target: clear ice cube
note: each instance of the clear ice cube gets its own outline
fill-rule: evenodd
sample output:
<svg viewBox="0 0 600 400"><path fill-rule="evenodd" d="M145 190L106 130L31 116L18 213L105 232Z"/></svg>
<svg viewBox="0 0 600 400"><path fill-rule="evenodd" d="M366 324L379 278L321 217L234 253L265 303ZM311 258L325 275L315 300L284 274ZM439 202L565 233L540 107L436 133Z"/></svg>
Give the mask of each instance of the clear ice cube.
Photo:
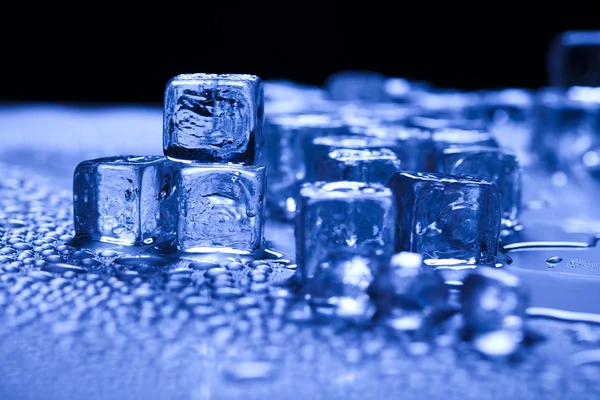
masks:
<svg viewBox="0 0 600 400"><path fill-rule="evenodd" d="M435 172L435 156L432 138L432 132L425 129L411 127L390 125L391 126L374 126L369 128L364 131L364 135L384 138L395 142L393 149L398 156L402 164L402 168L406 171Z"/></svg>
<svg viewBox="0 0 600 400"><path fill-rule="evenodd" d="M304 164L305 170L304 181L309 182L315 182L320 180L319 176L324 176L329 153L337 149L363 149L361 150L388 148L386 149L396 150L397 145L395 141L391 139L362 135L330 135L317 137L306 143L304 152L305 160Z"/></svg>
<svg viewBox="0 0 600 400"><path fill-rule="evenodd" d="M454 175L467 175L487 180L496 184L502 198L502 222L505 227L512 227L516 225L521 203L521 170L516 155L508 150L498 148L478 146L460 148L452 148L444 150L442 154L442 168L441 172Z"/></svg>
<svg viewBox="0 0 600 400"><path fill-rule="evenodd" d="M138 245L169 241L174 239L177 207L174 194L175 188L175 169L172 162L161 156L119 156L84 161L77 166L74 175L73 194L75 232L78 237L105 242L111 242L126 245Z"/></svg>
<svg viewBox="0 0 600 400"><path fill-rule="evenodd" d="M175 160L213 163L218 162L226 162L244 164L253 164L259 156L263 141L262 131L264 110L263 97L263 85L261 79L255 75L232 74L202 74L179 74L167 83L164 98L164 116L163 149L166 156Z"/></svg>
<svg viewBox="0 0 600 400"><path fill-rule="evenodd" d="M289 220L294 218L296 210L296 200L299 182L304 180L305 170L304 161L304 142L312 138L322 136L345 134L347 130L342 120L331 114L283 114L267 118L264 131L266 140L264 150L261 157L261 163L266 166L269 182L267 189L267 205L270 218Z"/></svg>
<svg viewBox="0 0 600 400"><path fill-rule="evenodd" d="M301 284L305 284L311 280L315 273L317 266L333 253L356 252L365 256L378 255L392 255L394 248L395 232L394 227L396 212L391 191L383 185L344 181L328 183L324 182L306 183L301 186L299 194L298 212L295 227L297 270Z"/></svg>
<svg viewBox="0 0 600 400"><path fill-rule="evenodd" d="M177 195L179 206L177 233L177 245L182 252L201 253L213 252L243 254L255 254L260 250L263 243L263 211L266 176L264 166L252 166L193 164L185 164L179 169Z"/></svg>
<svg viewBox="0 0 600 400"><path fill-rule="evenodd" d="M352 102L356 101L373 102L383 102L391 100L386 91L386 84L387 78L382 74L372 71L358 71L348 70L334 73L326 79L325 86L331 100Z"/></svg>
<svg viewBox="0 0 600 400"><path fill-rule="evenodd" d="M485 262L493 259L497 254L501 220L501 199L495 184L485 180L464 176L458 176L435 173L420 173L398 172L391 176L388 185L394 194L398 212L397 216L396 251L407 251L421 253L428 264L442 265L460 262L464 263Z"/></svg>
<svg viewBox="0 0 600 400"><path fill-rule="evenodd" d="M326 181L351 181L381 183L385 185L393 173L401 170L401 163L395 153L388 149L371 149L367 150L349 149L338 149L329 153L323 169L323 175L318 177L319 180Z"/></svg>
<svg viewBox="0 0 600 400"><path fill-rule="evenodd" d="M566 31L557 36L553 42L550 49L548 59L548 64L549 80L550 86L565 88L575 86L600 86L600 31Z"/></svg>
<svg viewBox="0 0 600 400"><path fill-rule="evenodd" d="M515 276L504 270L492 267L478 267L475 271L469 274L464 280L461 292L462 311L466 328L472 333L480 333L505 330L504 329L522 328L526 317L526 310L529 304L529 293L527 287Z"/></svg>

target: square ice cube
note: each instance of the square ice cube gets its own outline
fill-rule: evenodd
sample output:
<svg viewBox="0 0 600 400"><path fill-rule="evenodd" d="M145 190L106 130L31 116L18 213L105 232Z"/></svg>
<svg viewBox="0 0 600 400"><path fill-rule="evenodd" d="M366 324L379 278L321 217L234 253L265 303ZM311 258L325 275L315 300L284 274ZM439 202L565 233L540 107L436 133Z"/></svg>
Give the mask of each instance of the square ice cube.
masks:
<svg viewBox="0 0 600 400"><path fill-rule="evenodd" d="M270 218L289 220L294 218L296 210L296 200L299 182L303 180L305 175L304 156L304 141L314 137L343 134L347 132L346 127L341 119L331 114L296 114L292 113L268 117L265 124L265 136L266 140L264 150L261 156L261 161L267 168L269 183L267 190L267 205Z"/></svg>
<svg viewBox="0 0 600 400"><path fill-rule="evenodd" d="M487 180L496 184L502 198L502 222L504 226L509 228L516 225L521 201L521 170L516 155L508 150L498 148L478 146L446 149L442 153L443 169L439 172L455 175L467 175Z"/></svg>
<svg viewBox="0 0 600 400"><path fill-rule="evenodd" d="M388 149L370 149L366 150L350 149L338 149L329 153L322 172L324 175L317 177L323 181L341 181L345 180L350 181L379 183L385 185L393 173L401 170L401 163L396 154L392 151Z"/></svg>
<svg viewBox="0 0 600 400"><path fill-rule="evenodd" d="M149 244L168 241L174 239L176 219L176 200L173 193L175 169L172 162L162 156L120 156L84 161L77 166L74 175L74 222L76 235L81 238L127 245Z"/></svg>
<svg viewBox="0 0 600 400"><path fill-rule="evenodd" d="M352 102L356 101L373 102L382 102L389 101L390 98L386 91L386 84L387 78L385 75L372 71L349 70L345 71L340 71L330 75L326 80L325 85L326 90L331 100Z"/></svg>
<svg viewBox="0 0 600 400"><path fill-rule="evenodd" d="M393 149L401 161L403 170L408 171L435 172L435 156L431 130L403 126L391 125L389 126L374 126L369 128L364 131L364 135L384 138L395 142Z"/></svg>
<svg viewBox="0 0 600 400"><path fill-rule="evenodd" d="M575 86L600 86L600 31L566 31L557 36L553 42L549 52L548 63L549 81L551 86L565 88Z"/></svg>
<svg viewBox="0 0 600 400"><path fill-rule="evenodd" d="M386 149L396 150L397 145L395 141L391 139L362 135L328 135L314 138L306 143L304 152L305 162L304 161L305 169L304 182L315 182L321 180L320 177L324 175L325 165L328 160L328 154L337 149L363 149L361 150L388 148Z"/></svg>
<svg viewBox="0 0 600 400"><path fill-rule="evenodd" d="M398 172L391 177L388 185L394 194L397 203L396 250L420 253L428 260L428 264L443 264L459 262L469 263L490 261L497 253L501 222L501 200L495 183L470 177L433 173L418 173Z"/></svg>
<svg viewBox="0 0 600 400"><path fill-rule="evenodd" d="M193 164L185 164L179 169L177 182L178 186L177 198L179 205L177 232L177 245L180 251L196 253L216 252L242 254L255 254L263 245L263 227L264 223L263 210L266 175L264 166L252 166Z"/></svg>
<svg viewBox="0 0 600 400"><path fill-rule="evenodd" d="M164 100L163 150L166 156L175 160L213 163L222 162L245 164L253 164L258 157L263 143L262 131L264 110L262 79L254 75L234 74L200 74L181 74L171 79L166 86Z"/></svg>
<svg viewBox="0 0 600 400"><path fill-rule="evenodd" d="M296 240L296 255L298 267L298 277L303 284L308 282L314 276L317 266L331 254L350 251L366 256L375 255L391 255L394 250L395 232L394 227L396 212L391 191L383 185L344 181L328 183L324 182L306 183L301 186L298 198L298 212L296 216L295 236Z"/></svg>

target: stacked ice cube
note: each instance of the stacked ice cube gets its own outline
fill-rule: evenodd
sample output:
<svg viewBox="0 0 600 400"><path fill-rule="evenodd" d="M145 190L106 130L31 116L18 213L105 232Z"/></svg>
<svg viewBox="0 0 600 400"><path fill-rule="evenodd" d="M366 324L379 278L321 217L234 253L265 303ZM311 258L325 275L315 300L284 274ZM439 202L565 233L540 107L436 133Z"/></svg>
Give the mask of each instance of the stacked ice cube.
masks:
<svg viewBox="0 0 600 400"><path fill-rule="evenodd" d="M175 245L180 251L196 253L215 252L242 254L254 254L260 251L263 244L263 208L266 184L265 167L256 165L263 142L263 83L257 76L232 74L187 74L174 77L167 83L164 100L163 156L142 157L132 156L114 157L85 161L76 168L74 186L75 229L77 237L128 245L167 243Z"/></svg>

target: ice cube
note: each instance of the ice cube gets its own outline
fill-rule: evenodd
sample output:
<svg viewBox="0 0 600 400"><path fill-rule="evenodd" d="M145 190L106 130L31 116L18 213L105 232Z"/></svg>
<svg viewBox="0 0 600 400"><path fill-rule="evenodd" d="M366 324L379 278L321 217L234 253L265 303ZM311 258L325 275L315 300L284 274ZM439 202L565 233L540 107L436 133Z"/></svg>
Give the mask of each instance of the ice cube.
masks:
<svg viewBox="0 0 600 400"><path fill-rule="evenodd" d="M267 118L265 125L265 133L266 143L260 160L267 168L269 183L267 190L267 205L270 218L289 220L293 219L296 211L296 200L298 189L298 185L304 178L305 172L304 161L304 141L314 137L323 136L345 134L347 130L342 120L334 115L326 113L320 114L292 114L279 115Z"/></svg>
<svg viewBox="0 0 600 400"><path fill-rule="evenodd" d="M465 278L461 291L462 312L467 330L473 333L482 333L522 327L526 317L526 312L529 302L528 290L517 277L502 269L491 267L479 267Z"/></svg>
<svg viewBox="0 0 600 400"><path fill-rule="evenodd" d="M419 173L397 172L390 178L388 185L394 194L397 204L396 251L407 251L421 253L429 265L442 265L450 263L468 263L491 261L497 253L501 221L501 199L495 184L485 180L463 176L458 176L436 173Z"/></svg>
<svg viewBox="0 0 600 400"><path fill-rule="evenodd" d="M551 86L565 88L575 86L600 86L600 31L566 31L556 37L551 46L549 53L548 62L549 82Z"/></svg>
<svg viewBox="0 0 600 400"><path fill-rule="evenodd" d="M349 149L339 149L330 152L323 168L323 175L318 177L319 180L326 181L340 181L344 180L351 181L380 183L385 185L393 173L401 170L401 164L394 152L388 149L371 149L367 150Z"/></svg>
<svg viewBox="0 0 600 400"><path fill-rule="evenodd" d="M353 102L357 101L372 102L384 102L390 100L386 90L386 84L387 78L382 74L372 71L347 70L338 72L332 74L326 79L325 86L331 100Z"/></svg>
<svg viewBox="0 0 600 400"><path fill-rule="evenodd" d="M264 109L263 98L263 85L261 79L255 75L233 74L178 74L167 83L164 98L164 117L163 146L164 154L169 158L180 161L191 161L212 163L223 162L246 164L254 164L258 158L263 142L262 130Z"/></svg>
<svg viewBox="0 0 600 400"><path fill-rule="evenodd" d="M429 117L450 119L481 119L480 97L479 93L447 89L449 90L433 90L416 92L413 97L413 103L419 106L422 110L422 115Z"/></svg>
<svg viewBox="0 0 600 400"><path fill-rule="evenodd" d="M255 254L260 251L263 243L263 210L266 175L264 166L253 166L193 164L184 164L178 172L178 187L177 197L179 204L179 210L177 232L177 245L181 251L193 253L215 252L241 254Z"/></svg>
<svg viewBox="0 0 600 400"><path fill-rule="evenodd" d="M494 136L490 133L484 130L466 129L455 129L449 128L447 129L440 129L433 132L433 139L436 148L440 151L444 149L449 148L472 146L479 146L498 147L498 144Z"/></svg>
<svg viewBox="0 0 600 400"><path fill-rule="evenodd" d="M431 131L412 127L389 125L391 126L374 126L369 128L364 131L364 136L372 136L395 141L393 149L398 156L402 164L402 168L406 171L435 172L435 157Z"/></svg>
<svg viewBox="0 0 600 400"><path fill-rule="evenodd" d="M471 119L460 117L449 118L440 116L433 117L429 116L416 115L408 117L404 124L406 127L415 128L432 131L444 129L478 130L486 130L486 125L482 119Z"/></svg>
<svg viewBox="0 0 600 400"><path fill-rule="evenodd" d="M368 292L380 315L388 314L395 309L412 310L418 310L426 308L442 308L447 306L449 294L448 288L440 273L432 267L424 264L420 253L401 252L394 255L386 265L378 269L376 276L369 288Z"/></svg>
<svg viewBox="0 0 600 400"><path fill-rule="evenodd" d="M76 235L81 238L127 245L138 245L169 241L174 238L177 206L174 194L175 186L174 181L175 169L172 162L161 156L120 156L83 161L76 167L73 186L74 222Z"/></svg>
<svg viewBox="0 0 600 400"><path fill-rule="evenodd" d="M299 194L298 212L295 227L297 270L300 283L304 285L312 279L318 265L332 253L356 252L367 257L376 254L384 256L393 254L395 234L394 226L396 213L391 191L383 185L344 181L328 183L324 182L306 183L301 186Z"/></svg>
<svg viewBox="0 0 600 400"><path fill-rule="evenodd" d="M445 149L442 154L442 172L455 175L468 175L487 180L496 184L502 198L502 222L504 226L509 228L516 225L521 203L521 170L516 155L508 150L492 147L475 146L471 147Z"/></svg>
<svg viewBox="0 0 600 400"><path fill-rule="evenodd" d="M361 128L363 129L375 125L379 125L400 124L407 120L407 118L415 114L417 110L413 105L403 105L395 103L381 103L363 102L361 103L350 103L342 105L339 110L339 114L345 122L351 129L353 128L359 132Z"/></svg>
<svg viewBox="0 0 600 400"><path fill-rule="evenodd" d="M499 90L488 91L483 94L483 117L486 125L486 129L495 137L501 146L510 148L515 151L522 165L530 164L529 147L532 137L534 122L534 104L535 98L533 92L529 90L511 88Z"/></svg>
<svg viewBox="0 0 600 400"><path fill-rule="evenodd" d="M374 257L368 257L350 252L334 252L319 263L316 268L314 276L309 285L310 304L318 314L331 315L345 319L350 319L360 322L368 320L373 316L375 309L370 300L367 290L372 282L379 265L378 258Z"/></svg>
<svg viewBox="0 0 600 400"><path fill-rule="evenodd" d="M328 154L337 149L362 149L362 150L386 148L395 151L398 146L394 140L363 135L331 135L317 137L306 143L304 151L305 160L304 164L305 168L304 182L314 182L319 180L319 177L324 175L325 165L328 161Z"/></svg>
<svg viewBox="0 0 600 400"><path fill-rule="evenodd" d="M600 88L584 87L572 87L565 91L557 89L549 89L539 92L539 104L537 108L537 123L531 148L537 153L539 158L551 169L570 169L580 163L583 155L599 143L598 138L600 131Z"/></svg>

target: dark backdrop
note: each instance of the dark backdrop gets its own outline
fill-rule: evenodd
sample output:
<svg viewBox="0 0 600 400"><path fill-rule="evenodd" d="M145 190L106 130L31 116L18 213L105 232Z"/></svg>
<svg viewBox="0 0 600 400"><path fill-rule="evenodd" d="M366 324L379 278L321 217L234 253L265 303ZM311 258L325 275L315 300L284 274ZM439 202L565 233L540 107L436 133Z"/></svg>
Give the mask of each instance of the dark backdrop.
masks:
<svg viewBox="0 0 600 400"><path fill-rule="evenodd" d="M308 84L321 84L329 74L342 69L364 69L378 71L389 75L429 81L438 86L473 89L511 86L537 88L546 84L546 53L553 38L562 31L600 29L600 1L572 0L564 2L538 2L521 0L457 2L403 1L345 1L333 2L307 0L295 2L220 2L213 4L201 1L188 5L178 2L165 3L151 9L151 1L137 8L111 7L95 2L60 9L54 4L41 7L24 2L20 10L9 10L0 15L2 41L0 101L36 101L118 103L161 103L164 84L175 74L192 72L253 73L266 79L285 78Z"/></svg>

